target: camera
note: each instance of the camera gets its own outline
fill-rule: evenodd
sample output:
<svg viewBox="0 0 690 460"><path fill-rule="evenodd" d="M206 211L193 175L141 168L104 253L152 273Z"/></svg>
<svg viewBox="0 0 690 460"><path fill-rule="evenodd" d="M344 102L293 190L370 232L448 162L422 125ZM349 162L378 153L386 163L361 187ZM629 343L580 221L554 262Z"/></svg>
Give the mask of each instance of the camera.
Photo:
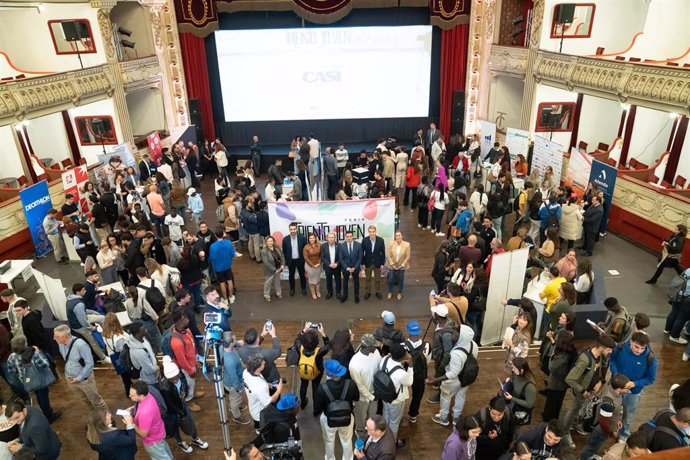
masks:
<svg viewBox="0 0 690 460"><path fill-rule="evenodd" d="M321 325L321 323L316 323L312 322L309 327L315 329L319 329Z"/></svg>
<svg viewBox="0 0 690 460"><path fill-rule="evenodd" d="M273 325L272 320L268 319L265 323L264 326L264 330L267 331L267 332L272 330L273 329Z"/></svg>

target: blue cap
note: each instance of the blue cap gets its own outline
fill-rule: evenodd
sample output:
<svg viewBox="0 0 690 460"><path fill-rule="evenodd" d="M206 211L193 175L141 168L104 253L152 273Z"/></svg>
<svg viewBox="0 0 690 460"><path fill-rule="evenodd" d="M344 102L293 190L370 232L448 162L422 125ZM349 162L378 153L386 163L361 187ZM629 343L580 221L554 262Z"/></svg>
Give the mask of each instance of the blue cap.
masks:
<svg viewBox="0 0 690 460"><path fill-rule="evenodd" d="M407 324L407 331L410 336L417 336L422 334L422 331L418 322L413 320L414 321L409 321Z"/></svg>
<svg viewBox="0 0 690 460"><path fill-rule="evenodd" d="M299 402L297 396L293 393L288 393L282 396L281 396L277 404L277 408L280 410L288 410L293 408L297 406Z"/></svg>
<svg viewBox="0 0 690 460"><path fill-rule="evenodd" d="M339 361L332 359L325 361L324 366L324 370L329 374L336 377L341 377L346 374L347 370L344 366L341 365Z"/></svg>

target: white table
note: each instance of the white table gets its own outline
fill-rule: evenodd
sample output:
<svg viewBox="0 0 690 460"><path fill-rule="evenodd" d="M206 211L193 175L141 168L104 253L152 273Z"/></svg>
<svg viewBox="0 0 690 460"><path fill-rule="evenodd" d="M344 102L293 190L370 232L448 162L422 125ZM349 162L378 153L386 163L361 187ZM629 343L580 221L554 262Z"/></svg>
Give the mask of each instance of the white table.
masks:
<svg viewBox="0 0 690 460"><path fill-rule="evenodd" d="M33 273L32 269L33 259L22 259L18 260L10 260L10 268L4 273L0 275L0 283L7 284L10 288L14 289L13 282L15 279L21 275L24 281L26 282L33 277Z"/></svg>

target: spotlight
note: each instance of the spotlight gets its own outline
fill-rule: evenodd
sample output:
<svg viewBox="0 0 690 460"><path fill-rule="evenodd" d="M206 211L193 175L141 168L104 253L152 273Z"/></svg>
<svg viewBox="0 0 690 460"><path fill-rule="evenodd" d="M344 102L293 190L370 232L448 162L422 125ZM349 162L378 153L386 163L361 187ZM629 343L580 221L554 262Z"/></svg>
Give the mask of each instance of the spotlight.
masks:
<svg viewBox="0 0 690 460"><path fill-rule="evenodd" d="M524 28L521 28L516 30L511 34L512 39L513 38L519 37L518 36L526 31Z"/></svg>
<svg viewBox="0 0 690 460"><path fill-rule="evenodd" d="M128 40L121 40L120 42L123 47L134 49L136 43Z"/></svg>
<svg viewBox="0 0 690 460"><path fill-rule="evenodd" d="M524 21L525 20L522 15L512 20L512 24L515 25L516 25Z"/></svg>
<svg viewBox="0 0 690 460"><path fill-rule="evenodd" d="M123 27L119 26L117 30L120 35L131 36L133 32Z"/></svg>

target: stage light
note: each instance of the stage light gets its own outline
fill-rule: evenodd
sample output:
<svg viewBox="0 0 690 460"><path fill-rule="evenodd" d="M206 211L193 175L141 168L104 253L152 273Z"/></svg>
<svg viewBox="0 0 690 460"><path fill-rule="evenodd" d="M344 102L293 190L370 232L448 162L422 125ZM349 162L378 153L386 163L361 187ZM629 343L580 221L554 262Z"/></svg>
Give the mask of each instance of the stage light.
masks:
<svg viewBox="0 0 690 460"><path fill-rule="evenodd" d="M511 37L514 38L518 37L518 36L526 31L524 28L521 28L515 31L511 34Z"/></svg>
<svg viewBox="0 0 690 460"><path fill-rule="evenodd" d="M525 21L525 20L522 15L512 20L512 24L515 25L519 24L520 23Z"/></svg>
<svg viewBox="0 0 690 460"><path fill-rule="evenodd" d="M136 43L128 40L121 40L120 42L123 47L134 49Z"/></svg>
<svg viewBox="0 0 690 460"><path fill-rule="evenodd" d="M117 30L120 35L130 36L132 35L132 31L129 30L120 26L119 26Z"/></svg>

